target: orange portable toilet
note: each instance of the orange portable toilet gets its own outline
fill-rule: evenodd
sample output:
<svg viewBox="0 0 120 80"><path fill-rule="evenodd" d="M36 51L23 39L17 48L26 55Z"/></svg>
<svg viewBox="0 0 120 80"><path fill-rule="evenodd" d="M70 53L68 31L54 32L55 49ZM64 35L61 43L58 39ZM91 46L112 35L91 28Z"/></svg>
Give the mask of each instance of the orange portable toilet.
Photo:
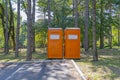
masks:
<svg viewBox="0 0 120 80"><path fill-rule="evenodd" d="M65 50L64 54L64 58L71 58L76 59L80 58L80 28L66 28L64 32L64 38L65 36L64 45L65 43L64 52Z"/></svg>
<svg viewBox="0 0 120 80"><path fill-rule="evenodd" d="M49 28L48 31L48 58L62 58L63 57L62 52L62 28Z"/></svg>

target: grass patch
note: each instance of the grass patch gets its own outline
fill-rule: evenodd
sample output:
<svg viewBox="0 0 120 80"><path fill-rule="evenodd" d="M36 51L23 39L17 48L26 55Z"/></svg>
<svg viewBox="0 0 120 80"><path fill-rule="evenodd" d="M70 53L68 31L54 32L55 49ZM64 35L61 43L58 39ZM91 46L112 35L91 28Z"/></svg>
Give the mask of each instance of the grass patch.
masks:
<svg viewBox="0 0 120 80"><path fill-rule="evenodd" d="M3 52L3 50L0 50L0 62L19 62L27 60L26 59L26 49L21 49L19 53L19 57L17 58L15 58L15 52L11 50L10 50L9 54L5 55ZM36 49L36 52L34 53L32 53L32 60L36 60L47 59L47 51L46 53L45 49L41 48L40 49Z"/></svg>
<svg viewBox="0 0 120 80"><path fill-rule="evenodd" d="M85 53L83 50L81 54L82 54L82 58L79 60L75 60L78 65L78 67L79 65L81 69L87 78L89 80L119 80L120 78L120 50L118 49L100 49L102 50L98 50L99 57L99 61L94 62L92 58L92 51L89 51L89 53Z"/></svg>

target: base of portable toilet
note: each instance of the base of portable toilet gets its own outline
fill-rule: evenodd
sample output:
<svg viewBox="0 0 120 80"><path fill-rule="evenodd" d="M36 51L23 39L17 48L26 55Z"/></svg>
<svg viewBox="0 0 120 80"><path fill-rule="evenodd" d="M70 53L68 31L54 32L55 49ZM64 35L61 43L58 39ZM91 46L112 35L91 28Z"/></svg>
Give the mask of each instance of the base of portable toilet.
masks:
<svg viewBox="0 0 120 80"><path fill-rule="evenodd" d="M65 44L64 51L64 58L69 58L76 59L80 58L80 28L66 28L64 32L64 39L65 37L64 42L64 46Z"/></svg>
<svg viewBox="0 0 120 80"><path fill-rule="evenodd" d="M62 51L62 31L63 33L62 28L49 28L48 31L48 58L63 58Z"/></svg>

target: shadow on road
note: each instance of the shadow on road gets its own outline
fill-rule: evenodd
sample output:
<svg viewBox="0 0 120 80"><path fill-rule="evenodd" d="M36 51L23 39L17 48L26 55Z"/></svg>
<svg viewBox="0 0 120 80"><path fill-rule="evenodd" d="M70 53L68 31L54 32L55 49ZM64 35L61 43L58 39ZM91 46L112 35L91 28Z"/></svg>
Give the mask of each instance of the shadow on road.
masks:
<svg viewBox="0 0 120 80"><path fill-rule="evenodd" d="M78 73L74 67L71 61L69 60L65 61L58 61L54 62L56 61L52 62L53 61L49 62L43 62L45 61L41 62L32 63L22 64L23 63L16 64L12 64L7 66L7 67L0 71L0 79L5 80L80 80L80 77Z"/></svg>

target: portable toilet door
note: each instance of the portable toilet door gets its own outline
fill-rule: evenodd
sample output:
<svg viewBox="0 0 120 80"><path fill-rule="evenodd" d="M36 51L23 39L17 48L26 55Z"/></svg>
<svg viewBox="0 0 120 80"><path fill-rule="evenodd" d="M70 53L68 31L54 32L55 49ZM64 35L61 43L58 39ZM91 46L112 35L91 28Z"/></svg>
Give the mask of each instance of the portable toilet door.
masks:
<svg viewBox="0 0 120 80"><path fill-rule="evenodd" d="M80 28L66 28L64 31L64 38L65 36L64 43L65 45L64 50L65 50L64 54L64 58L71 58L76 59L80 58Z"/></svg>
<svg viewBox="0 0 120 80"><path fill-rule="evenodd" d="M63 43L62 38L62 31L63 33L62 28L48 28L48 58L63 58L62 51L62 41Z"/></svg>

